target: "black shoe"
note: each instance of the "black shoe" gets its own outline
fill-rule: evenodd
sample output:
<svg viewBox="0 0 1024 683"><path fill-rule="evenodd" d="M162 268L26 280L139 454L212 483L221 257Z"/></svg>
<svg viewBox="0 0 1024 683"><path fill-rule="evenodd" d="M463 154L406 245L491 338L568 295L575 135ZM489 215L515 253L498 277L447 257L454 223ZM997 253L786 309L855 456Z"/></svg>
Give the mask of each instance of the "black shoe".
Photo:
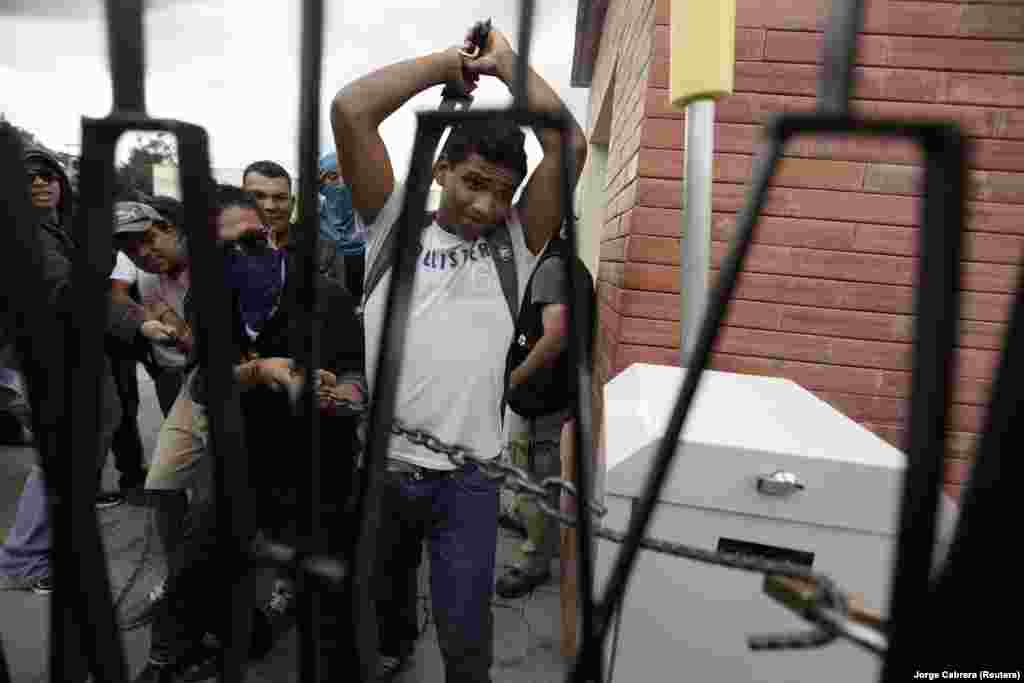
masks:
<svg viewBox="0 0 1024 683"><path fill-rule="evenodd" d="M220 651L204 645L198 645L187 654L175 661L167 663L155 662L151 660L135 679L133 683L192 683L211 679L216 676L219 668Z"/></svg>
<svg viewBox="0 0 1024 683"><path fill-rule="evenodd" d="M164 609L167 603L166 586L166 578L160 582L142 599L128 608L121 620L121 629L127 631L135 630L150 623L158 612Z"/></svg>
<svg viewBox="0 0 1024 683"><path fill-rule="evenodd" d="M252 638L250 650L250 658L258 660L265 658L274 648L283 635L287 633L295 624L295 595L292 587L287 581L276 581L271 597L267 603L255 610L253 621Z"/></svg>
<svg viewBox="0 0 1024 683"><path fill-rule="evenodd" d="M48 574L40 577L32 582L31 587L32 592L41 595L48 595L52 593L54 589L52 577Z"/></svg>
<svg viewBox="0 0 1024 683"><path fill-rule="evenodd" d="M177 683L179 680L176 667L172 664L158 663L150 661L134 680L133 683Z"/></svg>
<svg viewBox="0 0 1024 683"><path fill-rule="evenodd" d="M125 496L119 492L102 492L97 495L95 502L96 509L101 510L108 509L122 505L125 501Z"/></svg>
<svg viewBox="0 0 1024 683"><path fill-rule="evenodd" d="M498 579L496 586L496 591L499 596L506 599L513 599L521 597L530 593L540 586L548 582L551 578L551 571L545 571L539 574L528 573L518 568L512 567L503 576Z"/></svg>
<svg viewBox="0 0 1024 683"><path fill-rule="evenodd" d="M498 522L501 527L518 535L525 539L528 534L526 527L515 515L503 509L499 516Z"/></svg>
<svg viewBox="0 0 1024 683"><path fill-rule="evenodd" d="M179 680L185 683L195 683L215 679L219 673L222 650L218 648L213 648L206 645L201 645L187 658L182 667Z"/></svg>
<svg viewBox="0 0 1024 683"><path fill-rule="evenodd" d="M400 655L379 655L377 664L376 681L382 682L394 679L397 675L410 668L413 658L413 651L410 650Z"/></svg>
<svg viewBox="0 0 1024 683"><path fill-rule="evenodd" d="M8 412L0 412L0 445L21 446L31 445L34 441L34 437L30 429L26 427L24 422L15 415Z"/></svg>

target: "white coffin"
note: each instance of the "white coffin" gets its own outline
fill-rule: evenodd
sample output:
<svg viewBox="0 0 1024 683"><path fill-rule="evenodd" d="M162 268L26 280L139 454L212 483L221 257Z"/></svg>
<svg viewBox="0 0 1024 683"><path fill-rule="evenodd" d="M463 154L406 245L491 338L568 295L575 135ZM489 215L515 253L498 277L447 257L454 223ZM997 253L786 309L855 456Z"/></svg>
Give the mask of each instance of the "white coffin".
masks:
<svg viewBox="0 0 1024 683"><path fill-rule="evenodd" d="M715 550L723 539L813 554L811 567L832 577L847 591L861 595L868 606L886 613L905 460L904 454L788 379L705 371L682 435L674 463L648 532L649 536ZM847 642L837 642L820 650L754 653L746 646L747 635L806 630L809 625L762 593L763 576L642 551L630 580L619 624L607 650L614 681L780 682L877 681L880 658ZM625 532L633 502L640 496L686 371L676 367L634 364L605 387L606 526ZM758 478L781 471L793 474L805 487L788 495L768 495L758 490ZM596 585L602 589L620 545L600 540L596 558ZM951 500L943 496L942 534L952 531L954 509Z"/></svg>

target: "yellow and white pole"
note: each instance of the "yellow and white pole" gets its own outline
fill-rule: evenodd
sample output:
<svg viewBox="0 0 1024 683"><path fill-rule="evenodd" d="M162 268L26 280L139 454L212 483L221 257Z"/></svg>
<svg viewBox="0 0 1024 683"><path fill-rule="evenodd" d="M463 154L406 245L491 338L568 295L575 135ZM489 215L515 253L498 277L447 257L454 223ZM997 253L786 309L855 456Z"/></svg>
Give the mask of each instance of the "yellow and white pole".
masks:
<svg viewBox="0 0 1024 683"><path fill-rule="evenodd" d="M734 84L736 0L671 0L670 99L673 106L685 110L684 170L680 256L680 362L683 367L689 366L702 322L709 289L715 105L717 99L732 93Z"/></svg>

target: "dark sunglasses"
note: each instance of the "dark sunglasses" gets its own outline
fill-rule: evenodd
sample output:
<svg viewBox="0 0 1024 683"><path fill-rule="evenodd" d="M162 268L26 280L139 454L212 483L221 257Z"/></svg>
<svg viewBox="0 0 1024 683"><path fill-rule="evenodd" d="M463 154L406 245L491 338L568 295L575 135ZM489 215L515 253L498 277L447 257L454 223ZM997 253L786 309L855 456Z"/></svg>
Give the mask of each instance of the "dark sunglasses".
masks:
<svg viewBox="0 0 1024 683"><path fill-rule="evenodd" d="M56 173L50 170L44 169L27 170L27 178L30 185L37 178L38 178L47 183L51 182L58 177Z"/></svg>

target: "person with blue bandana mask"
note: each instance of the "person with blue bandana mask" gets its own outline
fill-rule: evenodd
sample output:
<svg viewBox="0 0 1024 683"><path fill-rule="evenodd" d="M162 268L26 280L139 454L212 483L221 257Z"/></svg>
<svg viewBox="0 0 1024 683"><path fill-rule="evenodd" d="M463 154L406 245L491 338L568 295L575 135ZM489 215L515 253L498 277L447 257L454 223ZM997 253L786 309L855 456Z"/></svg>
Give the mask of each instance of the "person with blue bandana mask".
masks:
<svg viewBox="0 0 1024 683"><path fill-rule="evenodd" d="M363 290L366 237L366 229L360 224L358 226L354 218L351 191L345 184L338 171L336 153L332 152L324 156L319 163L320 223L320 235L322 239L336 245L337 255L344 259L345 286L357 299L361 299Z"/></svg>

